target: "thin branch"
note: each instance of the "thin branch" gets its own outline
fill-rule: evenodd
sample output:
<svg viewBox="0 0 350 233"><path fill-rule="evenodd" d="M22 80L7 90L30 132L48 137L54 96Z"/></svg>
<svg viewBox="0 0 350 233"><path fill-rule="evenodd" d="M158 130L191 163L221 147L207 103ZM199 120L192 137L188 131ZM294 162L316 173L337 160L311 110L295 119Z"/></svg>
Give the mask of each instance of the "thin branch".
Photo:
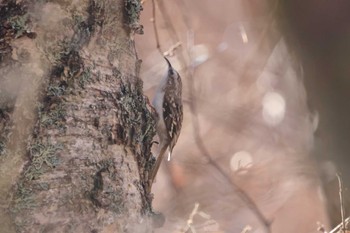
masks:
<svg viewBox="0 0 350 233"><path fill-rule="evenodd" d="M337 233L340 228L341 230L341 228L344 224L342 223L341 223L338 225L328 233ZM345 224L345 225L349 223L350 223L350 217L349 217L345 219L344 222Z"/></svg>
<svg viewBox="0 0 350 233"><path fill-rule="evenodd" d="M189 233L204 232L209 232L208 228L210 227L212 230L211 232L218 232L213 229L214 227L217 231L220 227L217 221L211 218L211 216L201 211L199 211L199 203L196 202L194 207L191 213L190 214L185 227L179 232L184 233ZM204 223L194 224L194 217L196 216L200 217L206 221Z"/></svg>
<svg viewBox="0 0 350 233"><path fill-rule="evenodd" d="M172 44L176 44L175 45L179 43L181 44L181 42L180 38L177 33L174 25L171 20L171 18L163 2L163 0L156 0L158 6L160 10L160 12L164 20L167 24L167 29L170 35L170 39L172 42ZM176 55L180 63L180 66L185 69L187 64L185 58L182 52L184 51L182 51ZM178 47L182 48L181 46Z"/></svg>
<svg viewBox="0 0 350 233"><path fill-rule="evenodd" d="M152 19L151 19L153 26L155 35L156 43L156 48L160 53L163 56L173 56L176 49L181 46L181 42L179 41L178 41L166 51L164 53L162 50L160 44L158 29L157 25L156 14L156 7L155 0L152 0ZM178 38L177 35L176 38Z"/></svg>
<svg viewBox="0 0 350 233"><path fill-rule="evenodd" d="M174 51L175 53L176 49L182 45L181 42L177 42L177 43L171 46L168 50L164 52L164 56L174 56Z"/></svg>
<svg viewBox="0 0 350 233"><path fill-rule="evenodd" d="M195 229L193 227L193 219L196 214L197 214L199 206L199 203L195 203L195 206L191 213L187 222L187 229L184 231L187 232L190 228L192 232L195 233Z"/></svg>
<svg viewBox="0 0 350 233"><path fill-rule="evenodd" d="M169 14L164 5L164 4L163 0L156 0L157 3L160 9L160 11L164 19L167 24L167 26L170 30L170 36L173 40L178 41L180 41L179 37L176 32L175 27L171 20L171 18Z"/></svg>
<svg viewBox="0 0 350 233"><path fill-rule="evenodd" d="M248 225L248 226L245 227L241 233L248 233L252 231L252 227Z"/></svg>
<svg viewBox="0 0 350 233"><path fill-rule="evenodd" d="M193 122L193 126L195 134L195 141L202 154L206 157L208 161L224 178L232 187L237 195L253 213L257 216L259 220L265 228L266 232L271 232L270 228L271 222L266 219L259 208L251 197L242 189L234 182L232 180L223 170L216 162L217 161L213 160L211 156L207 150L199 134L200 127L198 121L198 117L192 108Z"/></svg>
<svg viewBox="0 0 350 233"><path fill-rule="evenodd" d="M163 57L163 53L160 47L159 38L158 29L156 23L157 23L156 20L156 11L155 0L152 0L152 19L151 19L152 21L155 35L156 43L156 47L157 49L161 54Z"/></svg>
<svg viewBox="0 0 350 233"><path fill-rule="evenodd" d="M342 225L341 229L342 233L345 233L345 216L344 218L345 214L343 198L343 184L341 176L337 173L336 175L339 183L339 197L340 201L341 217Z"/></svg>
<svg viewBox="0 0 350 233"><path fill-rule="evenodd" d="M275 0L274 4L270 13L268 16L267 23L263 29L258 37L258 40L251 52L243 59L244 61L243 65L240 71L239 77L246 77L248 73L250 73L253 68L254 64L250 61L255 59L257 53L262 49L266 41L266 38L268 38L268 34L271 30L273 26L276 21L275 19L275 15L279 7L279 1L281 0ZM265 67L268 60L269 59L265 59L265 60L261 62L261 67ZM258 76L259 76L261 72L259 71L255 72L251 75ZM279 36L276 40L276 42L280 40Z"/></svg>

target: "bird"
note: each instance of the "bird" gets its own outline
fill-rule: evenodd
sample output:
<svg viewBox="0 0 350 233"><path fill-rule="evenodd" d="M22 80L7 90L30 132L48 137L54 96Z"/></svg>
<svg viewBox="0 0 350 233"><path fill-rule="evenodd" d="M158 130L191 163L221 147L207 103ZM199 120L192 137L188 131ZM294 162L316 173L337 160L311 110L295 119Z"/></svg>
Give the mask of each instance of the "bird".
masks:
<svg viewBox="0 0 350 233"><path fill-rule="evenodd" d="M159 138L159 150L154 167L152 171L151 178L151 184L152 184L157 173L166 151L168 150L168 161L170 161L173 149L179 137L181 130L183 118L182 89L182 83L181 78L179 74L172 66L168 59L165 56L164 58L168 65L168 69L167 72L162 79L156 91L152 104L157 114L156 127L156 131Z"/></svg>

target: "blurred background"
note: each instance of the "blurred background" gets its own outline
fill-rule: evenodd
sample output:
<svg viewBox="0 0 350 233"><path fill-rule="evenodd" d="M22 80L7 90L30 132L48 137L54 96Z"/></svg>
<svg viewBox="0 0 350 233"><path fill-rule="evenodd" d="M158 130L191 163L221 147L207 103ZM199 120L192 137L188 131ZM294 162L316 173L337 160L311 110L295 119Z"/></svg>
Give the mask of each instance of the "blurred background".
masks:
<svg viewBox="0 0 350 233"><path fill-rule="evenodd" d="M321 232L320 225L328 231L341 222L336 172L340 173L344 183L345 208L350 211L349 199L350 173L349 165L350 137L350 77L350 2L343 0L334 1L318 0L303 1L251 0L176 0L172 1L156 0L144 0L141 20L145 34L135 38L139 57L143 60L141 76L144 82L144 93L152 100L156 87L168 68L156 45L155 20L161 52L169 55L169 60L182 76L183 85L184 121L181 133L170 162L164 160L154 185L154 210L164 214L167 222L155 232L247 232L262 233L268 231L258 212L271 223L270 229L272 233L289 232L307 233ZM256 206L251 206L243 196L248 195Z"/></svg>

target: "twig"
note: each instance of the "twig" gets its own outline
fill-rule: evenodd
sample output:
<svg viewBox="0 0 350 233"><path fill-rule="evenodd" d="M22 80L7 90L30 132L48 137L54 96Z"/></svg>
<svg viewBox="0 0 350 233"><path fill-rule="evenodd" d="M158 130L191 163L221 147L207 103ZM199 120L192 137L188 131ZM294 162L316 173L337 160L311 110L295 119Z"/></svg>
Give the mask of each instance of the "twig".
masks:
<svg viewBox="0 0 350 233"><path fill-rule="evenodd" d="M270 14L268 17L266 26L263 28L259 36L259 38L257 42L252 50L246 57L242 67L240 70L240 74L237 75L240 77L246 77L248 73L252 70L253 70L253 64L249 61L253 60L256 55L262 48L268 35L268 33L271 29L273 25L275 22L275 14L278 9L280 0L275 0L274 6L273 6ZM267 63L268 59L265 59L265 60L261 62L261 67L265 67L266 63ZM255 72L253 75L257 75L258 76L260 72L258 73Z"/></svg>
<svg viewBox="0 0 350 233"><path fill-rule="evenodd" d="M321 222L317 222L318 228L317 226L317 231L323 233L327 233L327 232L324 226Z"/></svg>
<svg viewBox="0 0 350 233"><path fill-rule="evenodd" d="M190 229L192 233L196 233L195 228L193 226L193 220L194 216L198 213L199 203L195 203L194 209L192 211L187 221L186 228L181 232L187 233Z"/></svg>
<svg viewBox="0 0 350 233"><path fill-rule="evenodd" d="M337 233L339 229L343 226L343 223L341 223L338 225L333 229L328 233ZM345 224L345 225L349 223L350 221L350 217L349 217L344 220Z"/></svg>
<svg viewBox="0 0 350 233"><path fill-rule="evenodd" d="M336 174L339 184L339 197L340 201L341 217L342 224L341 229L342 233L345 233L345 216L344 218L345 214L343 199L343 187L342 187L343 185L341 175L338 174L338 173Z"/></svg>
<svg viewBox="0 0 350 233"><path fill-rule="evenodd" d="M197 116L192 116L197 119L193 121L193 125L195 133L195 141L197 145L202 153L208 160L209 164L211 164L224 178L232 187L237 195L253 213L257 216L259 220L265 228L266 232L271 232L270 227L271 223L267 220L258 207L251 197L234 182L231 179L223 170L211 157L206 148L199 135L199 126ZM194 113L192 110L192 114L194 115Z"/></svg>
<svg viewBox="0 0 350 233"><path fill-rule="evenodd" d="M155 2L156 1L152 0L152 21L155 35L156 43L156 47L157 49L161 54L163 57L163 53L160 47L159 38L158 29L156 23L156 9Z"/></svg>
<svg viewBox="0 0 350 233"><path fill-rule="evenodd" d="M178 42L172 46L166 51L164 52L164 56L170 56L170 57L174 55L174 51L183 44L180 43L182 42Z"/></svg>
<svg viewBox="0 0 350 233"><path fill-rule="evenodd" d="M248 226L245 227L241 233L248 233L252 231L252 227L248 225Z"/></svg>
<svg viewBox="0 0 350 233"><path fill-rule="evenodd" d="M182 229L181 230L182 233L190 233L188 232L195 233L196 233L198 229L198 232L202 232L201 228L202 230L203 228L205 232L209 232L208 228L209 227L215 227L216 230L211 231L210 232L216 232L218 231L215 231L219 229L219 224L215 220L211 218L211 216L201 211L199 211L199 203L196 202L194 207L186 223L186 226ZM194 225L194 217L197 216L198 216L204 219L206 221L203 223Z"/></svg>
<svg viewBox="0 0 350 233"><path fill-rule="evenodd" d="M156 0L157 3L163 18L164 18L164 20L167 24L167 29L170 35L170 38L173 44L181 43L180 37L177 35L174 24L172 23L171 18L169 14L164 5L163 0ZM187 63L183 54L182 51L181 52L177 54L180 64L181 67L185 68ZM179 46L180 48L182 47L180 46Z"/></svg>
<svg viewBox="0 0 350 233"><path fill-rule="evenodd" d="M163 52L160 46L160 43L158 30L156 18L156 7L155 0L152 0L152 19L151 19L153 26L155 35L156 43L156 47L158 51L159 51L162 56L173 56L174 54L174 50L181 46L181 42L179 41L177 42L172 46L165 52Z"/></svg>
<svg viewBox="0 0 350 233"><path fill-rule="evenodd" d="M180 41L179 37L176 32L175 27L172 22L170 17L164 5L163 0L156 0L157 3L160 9L160 11L165 21L168 25L167 24L167 29L168 27L170 32L170 36L173 40L177 41Z"/></svg>
<svg viewBox="0 0 350 233"><path fill-rule="evenodd" d="M193 219L196 214L197 214L199 206L199 203L195 203L195 206L191 213L187 222L187 225L190 226L193 224Z"/></svg>

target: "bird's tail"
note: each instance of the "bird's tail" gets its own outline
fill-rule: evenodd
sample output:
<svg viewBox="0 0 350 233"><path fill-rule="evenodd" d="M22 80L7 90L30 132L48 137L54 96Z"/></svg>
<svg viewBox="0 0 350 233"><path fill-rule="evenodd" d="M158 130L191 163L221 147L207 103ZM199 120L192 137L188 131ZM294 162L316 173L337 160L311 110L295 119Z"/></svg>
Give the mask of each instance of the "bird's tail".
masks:
<svg viewBox="0 0 350 233"><path fill-rule="evenodd" d="M167 144L163 144L160 148L160 150L156 159L156 161L153 169L151 173L151 175L149 179L149 188L150 190L154 181L158 171L160 167L160 165L163 159L168 146Z"/></svg>

